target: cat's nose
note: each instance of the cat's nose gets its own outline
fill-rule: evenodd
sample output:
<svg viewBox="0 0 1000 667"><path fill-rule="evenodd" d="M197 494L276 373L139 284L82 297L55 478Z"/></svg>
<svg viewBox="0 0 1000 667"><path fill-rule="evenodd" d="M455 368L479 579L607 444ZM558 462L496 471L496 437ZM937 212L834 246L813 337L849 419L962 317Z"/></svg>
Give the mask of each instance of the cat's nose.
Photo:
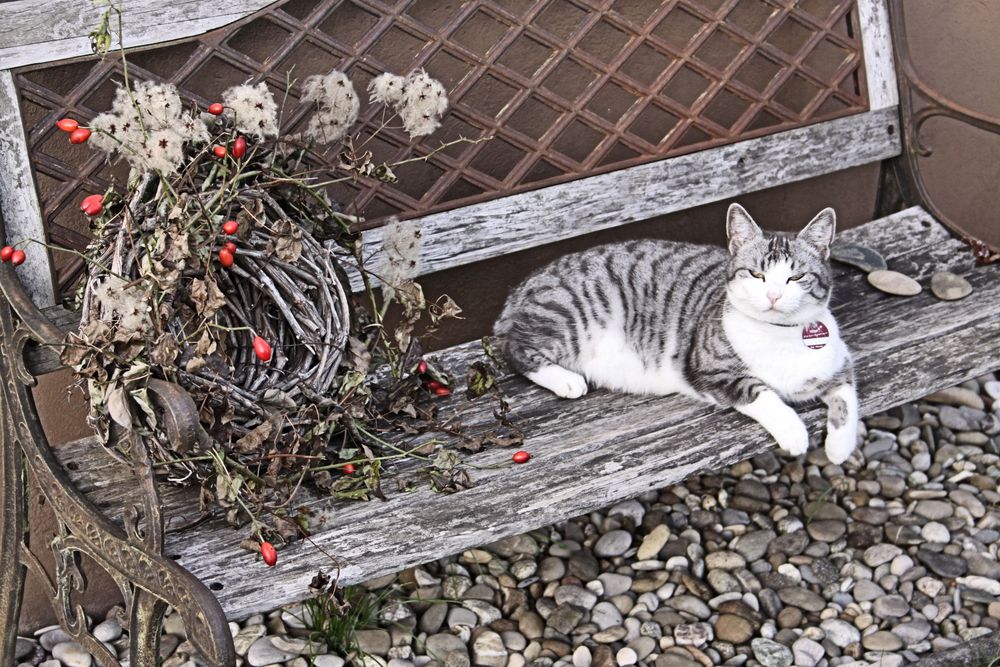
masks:
<svg viewBox="0 0 1000 667"><path fill-rule="evenodd" d="M772 306L782 297L782 293L778 292L767 292L767 296Z"/></svg>

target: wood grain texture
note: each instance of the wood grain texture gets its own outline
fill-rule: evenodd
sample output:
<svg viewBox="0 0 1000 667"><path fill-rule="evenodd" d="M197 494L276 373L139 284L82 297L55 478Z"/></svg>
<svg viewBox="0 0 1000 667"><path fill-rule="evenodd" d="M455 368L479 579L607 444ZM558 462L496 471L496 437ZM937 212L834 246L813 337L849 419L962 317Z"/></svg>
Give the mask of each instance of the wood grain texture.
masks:
<svg viewBox="0 0 1000 667"><path fill-rule="evenodd" d="M88 55L92 53L89 35L99 24L104 9L87 0L17 0L0 4L0 70ZM118 4L123 11L124 47L131 48L151 45L198 35L230 24L272 4L275 0L229 0L225 2L205 2L201 0L176 0L172 2L157 0L121 0ZM112 26L116 39L114 45L117 49L117 26Z"/></svg>
<svg viewBox="0 0 1000 667"><path fill-rule="evenodd" d="M420 274L426 274L642 220L739 195L893 157L900 152L897 109L893 107L838 119L569 182L421 218L423 237ZM377 268L383 243L384 229L373 229L364 233L366 264ZM352 289L359 292L363 286L355 270L351 276Z"/></svg>
<svg viewBox="0 0 1000 667"><path fill-rule="evenodd" d="M870 110L875 110L897 106L899 100L892 44L886 0L858 0L857 8L862 40L863 54L865 65Z"/></svg>
<svg viewBox="0 0 1000 667"><path fill-rule="evenodd" d="M9 71L0 71L0 213L3 217L6 236L5 244L18 243L28 256L25 263L17 268L17 276L37 307L46 307L55 304L55 288L50 255L43 245L27 242L28 239L46 241L47 237L30 164L25 134L13 77Z"/></svg>
<svg viewBox="0 0 1000 667"><path fill-rule="evenodd" d="M59 356L59 350L53 347L41 346L30 342L25 349L26 367L32 375L39 377L59 370L64 367ZM43 315L56 327L64 333L79 330L80 318L79 312L70 310L60 305L57 305L42 309Z"/></svg>
<svg viewBox="0 0 1000 667"><path fill-rule="evenodd" d="M774 444L759 426L732 411L715 409L681 397L638 397L596 391L577 401L562 401L519 378L507 376L502 382L534 458L528 465L471 471L478 486L454 495L433 494L412 466L387 471L388 502L352 503L318 498L306 490L298 497L320 527L312 540L340 561L342 583L354 583L571 517L772 448ZM934 270L948 269L965 276L976 289L970 297L956 302L940 302L928 292L906 300L874 291L859 271L838 266L834 309L844 335L855 354L863 414L871 414L996 368L1000 361L990 354L1000 333L1000 267L975 267L967 249L920 209L911 209L844 233L841 240L869 244L884 253L891 268L904 271L926 284ZM281 551L279 567L271 571L237 547L242 535L213 518L190 530L169 535L166 552L207 583L221 584L217 595L230 617L238 618L307 596L307 583L317 570L332 571L332 563L314 546L304 541ZM127 473L89 439L58 450L80 486L101 506L116 514L132 491ZM459 417L473 431L490 423L491 406L487 400L466 401L459 386L454 397L441 403L443 413ZM171 525L180 526L197 517L196 495L190 490L164 486ZM438 359L460 379L469 361L478 356L477 345L471 342L441 353ZM508 461L511 450L493 447L468 458L470 462L486 467ZM823 412L815 408L803 411L816 445L821 437ZM415 492L392 492L394 475L421 481Z"/></svg>

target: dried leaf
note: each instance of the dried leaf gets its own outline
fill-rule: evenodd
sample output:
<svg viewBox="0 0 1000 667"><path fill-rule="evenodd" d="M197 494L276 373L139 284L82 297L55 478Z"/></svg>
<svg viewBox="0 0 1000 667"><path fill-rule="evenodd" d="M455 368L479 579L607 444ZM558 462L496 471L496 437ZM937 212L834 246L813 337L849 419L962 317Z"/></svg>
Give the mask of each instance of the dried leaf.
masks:
<svg viewBox="0 0 1000 667"><path fill-rule="evenodd" d="M212 318L220 308L226 305L227 301L224 295L211 275L206 275L204 280L196 279L192 280L190 293L192 300L195 304L198 314L207 319Z"/></svg>
<svg viewBox="0 0 1000 667"><path fill-rule="evenodd" d="M453 451L445 449L441 449L438 453L433 462L433 466L438 469L445 471L450 470L461 464L461 458Z"/></svg>
<svg viewBox="0 0 1000 667"><path fill-rule="evenodd" d="M269 438L273 430L273 423L269 420L264 422L234 443L234 451L241 453L246 453L260 450L265 441Z"/></svg>
<svg viewBox="0 0 1000 667"><path fill-rule="evenodd" d="M454 469L444 473L432 474L431 481L431 489L437 492L448 493L454 493L466 489L474 487L475 483L464 469Z"/></svg>
<svg viewBox="0 0 1000 667"><path fill-rule="evenodd" d="M279 220L273 225L271 238L268 245L268 252L275 255L278 259L288 262L295 262L301 257L303 246L302 241L303 231L301 227L288 220Z"/></svg>
<svg viewBox="0 0 1000 667"><path fill-rule="evenodd" d="M433 325L437 326L443 319L461 319L462 308L453 300L447 295L442 295L429 307L429 315Z"/></svg>
<svg viewBox="0 0 1000 667"><path fill-rule="evenodd" d="M108 392L105 404L109 415L113 421L126 428L131 428L132 424L131 412L127 400L125 389L119 386Z"/></svg>
<svg viewBox="0 0 1000 667"><path fill-rule="evenodd" d="M512 447L521 445L524 441L524 437L518 430L505 436L495 432L489 432L476 436L468 437L463 437L457 444L458 447L466 451L475 452L481 451L486 445L494 445L502 447Z"/></svg>
<svg viewBox="0 0 1000 667"><path fill-rule="evenodd" d="M271 388L266 390L263 395L261 401L265 406L279 409L283 408L293 410L297 407L295 400L285 392L280 390Z"/></svg>
<svg viewBox="0 0 1000 667"><path fill-rule="evenodd" d="M195 349L195 354L202 356L206 356L215 352L217 348L217 343L206 329L202 334L197 343Z"/></svg>
<svg viewBox="0 0 1000 667"><path fill-rule="evenodd" d="M348 367L358 372L363 376L367 375L371 364L372 356L366 344L355 336L350 336L348 342L348 354L346 360Z"/></svg>
<svg viewBox="0 0 1000 667"><path fill-rule="evenodd" d="M372 170L372 175L379 181L387 183L398 183L398 178L387 163L383 163Z"/></svg>
<svg viewBox="0 0 1000 667"><path fill-rule="evenodd" d="M81 373L86 360L91 356L92 351L80 336L74 333L69 333L66 338L66 342L61 351L60 358L63 364L74 369Z"/></svg>
<svg viewBox="0 0 1000 667"><path fill-rule="evenodd" d="M343 381L340 388L340 395L344 396L355 390L364 387L364 383L367 376L364 374L356 370L348 370L345 374Z"/></svg>
<svg viewBox="0 0 1000 667"><path fill-rule="evenodd" d="M481 396L491 390L496 384L496 379L493 368L481 361L476 361L471 364L468 371L467 380L467 395L470 400Z"/></svg>
<svg viewBox="0 0 1000 667"><path fill-rule="evenodd" d="M196 356L188 360L185 365L185 370L189 373L196 373L206 367L207 365L204 357Z"/></svg>
<svg viewBox="0 0 1000 667"><path fill-rule="evenodd" d="M150 401L147 388L143 387L130 392L131 397L144 414L148 425L152 429L157 428L157 415Z"/></svg>
<svg viewBox="0 0 1000 667"><path fill-rule="evenodd" d="M171 368L180 352L180 350L172 333L166 332L159 337L151 346L149 351L150 361L153 365Z"/></svg>
<svg viewBox="0 0 1000 667"><path fill-rule="evenodd" d="M419 318L420 314L426 307L426 302L421 285L414 281L408 280L395 287L396 297L400 304L404 310L404 317L407 319L413 318L415 320Z"/></svg>

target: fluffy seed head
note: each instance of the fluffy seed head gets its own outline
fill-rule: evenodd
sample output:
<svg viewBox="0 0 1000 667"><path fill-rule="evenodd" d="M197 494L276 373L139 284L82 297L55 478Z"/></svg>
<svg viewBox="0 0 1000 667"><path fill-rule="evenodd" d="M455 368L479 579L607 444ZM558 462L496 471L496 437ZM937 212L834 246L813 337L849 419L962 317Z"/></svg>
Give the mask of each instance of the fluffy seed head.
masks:
<svg viewBox="0 0 1000 667"><path fill-rule="evenodd" d="M340 140L346 135L357 119L360 106L359 98L351 82L343 72L333 71L324 76L316 75L308 77L303 84L304 92L303 101L316 103L318 108L316 112L310 120L303 134L305 138L320 144L329 144Z"/></svg>
<svg viewBox="0 0 1000 667"><path fill-rule="evenodd" d="M277 116L278 108L273 96L265 83L261 82L254 86L247 84L232 87L223 92L222 98L226 107L230 108L233 113L236 127L242 132L261 138L276 137L279 133Z"/></svg>

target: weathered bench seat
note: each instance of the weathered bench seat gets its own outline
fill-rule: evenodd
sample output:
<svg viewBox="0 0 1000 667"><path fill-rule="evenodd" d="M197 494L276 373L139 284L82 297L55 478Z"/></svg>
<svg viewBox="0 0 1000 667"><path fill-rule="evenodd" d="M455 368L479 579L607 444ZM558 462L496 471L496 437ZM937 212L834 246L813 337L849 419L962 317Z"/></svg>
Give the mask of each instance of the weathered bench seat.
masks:
<svg viewBox="0 0 1000 667"><path fill-rule="evenodd" d="M454 494L434 493L413 459L387 469L382 478L387 501L355 502L331 500L304 485L294 502L309 509L314 535L283 549L273 570L239 546L247 531L234 530L218 516L201 517L197 489L159 484L167 533L160 544L154 492L145 468L131 469L113 459L93 437L53 448L62 465L52 459L26 388L32 377L60 368L54 342L78 325L78 316L60 307L50 258L44 247L31 244L23 267L0 267L1 368L11 370L0 396L0 488L6 512L0 539L5 559L0 561L0 661L12 654L25 574L47 579L33 551L55 543L65 569L72 569L77 553L116 578L129 609L130 665L140 667L157 665L160 622L167 603L176 606L188 624L189 638L210 664L236 664L225 617L235 619L307 597L316 571L339 572L340 584L352 584L572 517L775 447L761 427L739 414L676 397L636 397L596 391L577 401L560 400L519 377L507 376L500 382L533 460L523 466L510 464L511 449L493 445L464 459L475 486ZM875 247L894 269L919 279L926 289L914 298L899 298L876 291L859 270L838 265L833 307L845 339L854 352L863 415L875 413L1000 367L1000 265L976 267L971 250L934 219L953 224L928 196L919 172L920 122L937 114L1000 134L1000 120L970 112L930 91L913 70L907 51L901 3L884 0L853 0L848 34L858 48L840 65L812 107L847 92L866 101L850 113L816 119L805 112L791 127L770 133L747 129L757 107L745 113L731 142L722 135L702 148L590 175L422 216L420 271L433 273L541 246L864 165L883 163L877 216L900 209L898 200L920 205L841 233L837 239ZM101 9L64 12L55 0L13 3L0 13L13 28L0 39L0 241L48 238L33 172L32 123L23 118L14 68L90 54L90 32ZM149 20L126 24L123 45L130 48L199 33L249 16L271 0L245 0L219 14L200 1L173 5L135 0L129 10L156 12L158 30L148 31ZM469 363L482 355L478 340L435 353L438 360L459 382L452 397L438 400L442 415L460 419L468 431L493 428L495 403L489 396L469 402L461 385ZM974 292L960 301L941 302L928 289L931 274L944 269L966 277ZM28 526L24 489L37 487L59 518L60 527ZM786 76L820 80L810 65L795 61L769 87L759 111L777 102ZM688 121L716 123L704 109L716 93L734 85L733 72L720 72L715 89L694 103ZM46 586L64 625L71 612L57 603L76 581L68 572ZM144 506L145 533L120 531L126 509ZM815 445L821 445L823 410L803 409ZM382 252L384 228L364 232L366 255ZM798 3L772 3L774 30ZM27 339L53 343L53 347L28 346L26 373L17 357ZM705 24L705 39L732 7L724 2L723 13ZM414 478L415 491L399 492L393 479ZM59 24L28 20L38 13L61 16ZM99 652L104 647L83 631L77 637ZM836 207L853 194L845 192L827 202ZM97 509L77 498L73 484Z"/></svg>
<svg viewBox="0 0 1000 667"><path fill-rule="evenodd" d="M304 489L296 500L309 506L317 529L310 542L301 541L281 552L279 566L271 570L237 545L244 535L216 518L168 535L164 551L214 590L225 612L237 618L307 597L309 581L318 570L330 572L333 566L324 551L340 560L342 584L351 584L559 521L770 449L775 445L759 425L732 411L712 408L681 397L634 397L596 390L578 401L561 400L518 377L507 377L501 382L533 458L527 465L490 468L509 459L512 450L495 446L465 458L468 463L486 468L469 470L477 486L454 494L433 493L425 482L406 494L394 490L393 476L415 476L412 464L389 469L384 476L388 502L332 501ZM883 253L891 267L919 279L926 290L912 298L888 296L869 286L863 272L837 265L834 311L855 357L863 415L878 412L996 368L997 342L1000 338L1000 265L976 267L968 247L953 238L922 209L915 207L842 233L837 240L867 244ZM57 449L79 489L114 518L125 502L136 502L130 470L117 464L90 438ZM486 397L470 403L459 386L454 396L444 401L442 409L471 427L491 425L493 404ZM168 526L182 526L198 516L196 490L163 486ZM938 300L927 288L931 274L944 269L962 275L976 288L968 298L949 302ZM464 377L467 364L482 354L478 341L443 350L435 356L457 378ZM805 413L816 444L821 436L823 411L815 407Z"/></svg>

